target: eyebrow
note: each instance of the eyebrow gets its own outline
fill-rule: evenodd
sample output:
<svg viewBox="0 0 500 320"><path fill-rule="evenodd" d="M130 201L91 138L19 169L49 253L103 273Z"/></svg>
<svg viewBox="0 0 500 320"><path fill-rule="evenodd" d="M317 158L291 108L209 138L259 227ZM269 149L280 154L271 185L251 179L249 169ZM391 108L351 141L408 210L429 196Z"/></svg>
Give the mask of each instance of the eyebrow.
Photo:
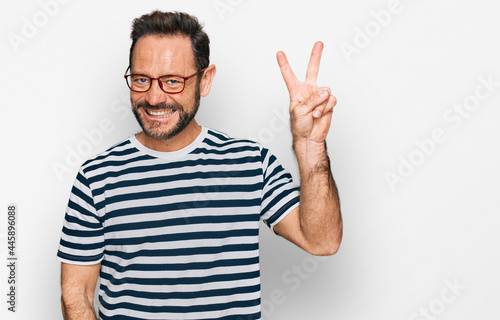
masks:
<svg viewBox="0 0 500 320"><path fill-rule="evenodd" d="M151 78L155 78L153 77L147 73L143 72L132 72L132 69L130 69L130 74L141 75L147 76ZM184 77L183 75L173 73L168 73L170 74L164 74L157 77L171 76Z"/></svg>

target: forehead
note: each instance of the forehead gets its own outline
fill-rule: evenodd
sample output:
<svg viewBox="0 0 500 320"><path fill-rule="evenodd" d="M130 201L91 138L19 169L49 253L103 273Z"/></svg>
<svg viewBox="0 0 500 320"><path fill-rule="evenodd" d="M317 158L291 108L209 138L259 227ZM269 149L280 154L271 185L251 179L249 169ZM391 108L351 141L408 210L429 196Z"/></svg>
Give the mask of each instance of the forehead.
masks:
<svg viewBox="0 0 500 320"><path fill-rule="evenodd" d="M195 70L195 65L191 42L189 37L180 35L159 36L155 35L147 35L138 39L134 48L132 59L132 67L134 73L145 73L152 76L157 76L167 74L177 74L182 75L188 72Z"/></svg>

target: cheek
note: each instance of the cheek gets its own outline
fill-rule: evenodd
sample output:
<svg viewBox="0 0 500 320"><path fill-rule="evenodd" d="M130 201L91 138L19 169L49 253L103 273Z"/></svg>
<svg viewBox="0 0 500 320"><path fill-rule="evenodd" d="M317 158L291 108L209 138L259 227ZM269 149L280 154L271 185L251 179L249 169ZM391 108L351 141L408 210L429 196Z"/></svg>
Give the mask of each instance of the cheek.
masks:
<svg viewBox="0 0 500 320"><path fill-rule="evenodd" d="M177 100L179 104L191 106L190 105L195 101L196 90L197 89L189 87L191 88L185 88L185 89L179 96Z"/></svg>
<svg viewBox="0 0 500 320"><path fill-rule="evenodd" d="M183 107L184 109L190 106L191 101L190 97L190 93L184 91L179 94L171 95L169 101L171 103L179 105Z"/></svg>
<svg viewBox="0 0 500 320"><path fill-rule="evenodd" d="M130 96L130 100L133 106L134 105L138 103L138 102L142 102L144 99L145 94L135 93L132 92Z"/></svg>
<svg viewBox="0 0 500 320"><path fill-rule="evenodd" d="M130 98L130 102L133 109L134 109L137 104L138 100L134 97L131 95Z"/></svg>

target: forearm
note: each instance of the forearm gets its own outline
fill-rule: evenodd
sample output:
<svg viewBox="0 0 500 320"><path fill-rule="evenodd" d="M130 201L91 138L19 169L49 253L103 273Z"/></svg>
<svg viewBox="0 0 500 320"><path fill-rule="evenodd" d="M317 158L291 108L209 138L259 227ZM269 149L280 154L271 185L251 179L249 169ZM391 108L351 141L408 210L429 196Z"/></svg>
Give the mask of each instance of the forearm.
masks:
<svg viewBox="0 0 500 320"><path fill-rule="evenodd" d="M92 300L85 294L78 297L72 297L67 294L62 296L61 300L63 317L66 320L97 320L97 319Z"/></svg>
<svg viewBox="0 0 500 320"><path fill-rule="evenodd" d="M61 299L63 316L65 320L95 320L97 319L93 304L94 294L100 268L100 263L93 265L81 265L62 263L61 266Z"/></svg>
<svg viewBox="0 0 500 320"><path fill-rule="evenodd" d="M294 149L298 162L300 173L300 230L307 242L320 254L333 254L337 251L341 241L342 235L342 220L340 210L340 203L337 188L331 172L330 163L326 150L326 144L313 142L305 139L294 139Z"/></svg>
<svg viewBox="0 0 500 320"><path fill-rule="evenodd" d="M69 293L64 294L61 298L62 310L63 316L65 320L97 320L96 313L95 313L92 299L86 294L77 294L77 295Z"/></svg>

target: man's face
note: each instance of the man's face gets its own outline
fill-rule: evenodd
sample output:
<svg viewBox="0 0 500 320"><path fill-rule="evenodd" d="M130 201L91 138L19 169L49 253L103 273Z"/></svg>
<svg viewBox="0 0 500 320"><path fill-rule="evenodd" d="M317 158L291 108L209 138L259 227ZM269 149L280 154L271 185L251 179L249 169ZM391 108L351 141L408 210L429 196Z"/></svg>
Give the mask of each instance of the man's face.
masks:
<svg viewBox="0 0 500 320"><path fill-rule="evenodd" d="M186 128L194 117L199 107L200 97L199 85L197 85L197 75L187 81L183 91L177 94L168 94L162 91L157 81L153 80L151 88L148 92L142 93L131 92L131 102L134 115L147 136L157 140L166 140L174 137ZM197 71L195 65L190 38L183 36L155 36L149 35L142 37L137 41L133 52L131 69L131 73L140 74L155 78L165 75L179 75L185 77L191 75Z"/></svg>

